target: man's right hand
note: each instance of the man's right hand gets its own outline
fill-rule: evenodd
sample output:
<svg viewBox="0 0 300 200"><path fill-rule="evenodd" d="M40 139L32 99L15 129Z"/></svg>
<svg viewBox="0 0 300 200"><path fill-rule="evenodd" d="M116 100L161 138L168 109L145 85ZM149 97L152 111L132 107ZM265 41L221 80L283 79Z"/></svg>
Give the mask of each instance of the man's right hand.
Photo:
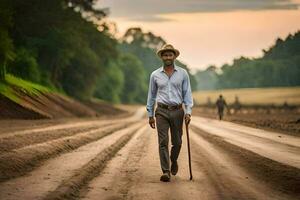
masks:
<svg viewBox="0 0 300 200"><path fill-rule="evenodd" d="M155 121L154 117L149 117L149 124L151 128L155 129Z"/></svg>

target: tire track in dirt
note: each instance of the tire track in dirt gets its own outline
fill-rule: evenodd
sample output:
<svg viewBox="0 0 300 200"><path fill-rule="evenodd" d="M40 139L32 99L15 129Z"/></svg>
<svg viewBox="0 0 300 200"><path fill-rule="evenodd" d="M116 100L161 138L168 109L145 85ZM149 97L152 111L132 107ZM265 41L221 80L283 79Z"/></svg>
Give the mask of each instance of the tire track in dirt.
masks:
<svg viewBox="0 0 300 200"><path fill-rule="evenodd" d="M73 190L82 184L82 180L87 180L95 175L92 175L100 165L104 165L107 159L109 159L117 148L120 148L129 137L132 134L140 127L140 123L135 123L126 128L118 130L100 139L82 146L75 150L61 155L52 159L47 160L39 167L34 170L28 175L19 177L2 183L0 183L0 190L5 192L0 193L0 199L42 199L49 195L48 198L53 197L60 197L64 199L62 196L58 195L58 191L65 190L67 185L71 185L68 191Z"/></svg>
<svg viewBox="0 0 300 200"><path fill-rule="evenodd" d="M213 119L205 118L196 116L193 118L193 122L197 121L198 124L204 125L208 125L212 128L221 128L222 130L234 132L240 135L240 134L250 136L256 137L266 139L265 141L271 140L269 141L271 141L280 143L294 147L300 147L300 138L295 136L290 135L286 135L282 133L274 132L256 128L246 126L226 121L222 121ZM206 127L201 127L204 128Z"/></svg>
<svg viewBox="0 0 300 200"><path fill-rule="evenodd" d="M193 153L194 167L202 171L203 175L203 179L209 184L209 187L213 188L216 194L215 199L259 199L283 199L282 197L278 198L276 194L271 193L269 188L262 184L251 176L238 166L236 164L224 151L217 148L210 143L194 133L195 132L191 131L191 145L193 149Z"/></svg>
<svg viewBox="0 0 300 200"><path fill-rule="evenodd" d="M116 131L127 127L134 122L118 124L82 133L67 137L61 138L47 142L42 143L28 146L0 155L0 182L16 177L23 175L31 171L43 161L56 156L62 153L68 152L78 148L79 147L89 143L100 139Z"/></svg>
<svg viewBox="0 0 300 200"><path fill-rule="evenodd" d="M119 150L126 145L126 143L130 140L140 127L140 125L136 128L135 128L128 133L122 136L115 142L110 146L102 151L98 154L89 162L81 168L69 179L65 181L57 188L53 191L48 194L43 200L49 200L72 199L76 199L79 195L80 189L84 186L99 174L105 167L108 161L112 159Z"/></svg>
<svg viewBox="0 0 300 200"><path fill-rule="evenodd" d="M117 123L122 120L123 122L128 121L135 121L141 119L145 116L145 111L144 107L137 107L133 109L130 106L125 108L131 110L127 114L123 114L115 116L104 117L87 119L81 118L68 118L57 120L0 120L1 124L0 125L0 139L10 137L23 135L30 134L47 131L57 131L65 129L80 127L93 126L101 125L109 123Z"/></svg>
<svg viewBox="0 0 300 200"><path fill-rule="evenodd" d="M244 177L249 180L251 179L256 180L257 184L255 184L261 186L264 185L267 189L263 190L262 193L268 191L269 196L270 194L275 193L274 199L281 197L278 199L293 199L300 195L300 170L292 166L289 166L270 159L238 146L224 140L223 138L206 132L193 126L192 125L192 130L198 135L213 146L210 147L213 148L217 151L217 150L222 151L224 155L231 158L231 163L235 165L244 171ZM206 156L202 153L203 157ZM260 188L255 188L258 190Z"/></svg>
<svg viewBox="0 0 300 200"><path fill-rule="evenodd" d="M253 152L262 156L289 166L292 166L300 169L300 137L291 136L287 135L283 135L280 137L271 132L265 132L258 129L251 128L242 126L227 122L225 123L214 120L204 121L198 119L200 118L194 117L196 118L192 124L198 128L208 133L221 137L228 142Z"/></svg>
<svg viewBox="0 0 300 200"><path fill-rule="evenodd" d="M144 125L135 135L117 154L107 165L100 175L92 180L87 187L83 188L80 193L80 197L83 199L87 199L91 200L95 199L99 199L100 196L102 200L108 199L126 199L129 190L133 183L133 180L139 167L139 162L142 157L146 152L149 145L149 140L152 133L149 129L148 125Z"/></svg>
<svg viewBox="0 0 300 200"><path fill-rule="evenodd" d="M52 140L60 138L74 135L79 134L83 132L86 132L106 127L107 126L114 124L112 123L99 123L99 125L95 126L96 125L91 126L81 127L73 127L65 129L54 130L38 132L34 132L31 134L26 134L22 135L22 134L15 136L17 135L1 138L0 139L0 154L5 153L6 153L15 149L24 147L30 145L36 144Z"/></svg>
<svg viewBox="0 0 300 200"><path fill-rule="evenodd" d="M31 129L30 130L38 128L45 128L51 126L57 125L63 123L67 123L72 120L72 123L74 123L74 119L66 119L52 120L54 119L48 120L49 119L41 120L43 119L37 120L33 120L13 119L1 119L0 132L0 138L2 134L7 136L10 133L27 130Z"/></svg>
<svg viewBox="0 0 300 200"><path fill-rule="evenodd" d="M64 129L74 128L78 127L91 126L99 124L99 121L100 120L89 120L87 121L82 121L76 122L78 121L72 122L63 123L59 124L49 125L45 127L29 128L23 128L26 130L11 131L1 134L0 137L1 138L11 137L16 136L30 134L42 132L47 131L56 131ZM108 123L113 120L103 120L100 123Z"/></svg>

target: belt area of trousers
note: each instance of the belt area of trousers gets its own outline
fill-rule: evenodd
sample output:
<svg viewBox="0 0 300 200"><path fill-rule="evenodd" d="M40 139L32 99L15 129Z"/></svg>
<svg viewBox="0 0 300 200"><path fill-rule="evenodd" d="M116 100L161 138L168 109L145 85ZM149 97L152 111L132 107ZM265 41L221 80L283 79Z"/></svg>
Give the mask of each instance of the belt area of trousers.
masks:
<svg viewBox="0 0 300 200"><path fill-rule="evenodd" d="M177 110L182 108L182 104L174 105L169 105L161 103L157 103L158 107L159 107L170 110Z"/></svg>

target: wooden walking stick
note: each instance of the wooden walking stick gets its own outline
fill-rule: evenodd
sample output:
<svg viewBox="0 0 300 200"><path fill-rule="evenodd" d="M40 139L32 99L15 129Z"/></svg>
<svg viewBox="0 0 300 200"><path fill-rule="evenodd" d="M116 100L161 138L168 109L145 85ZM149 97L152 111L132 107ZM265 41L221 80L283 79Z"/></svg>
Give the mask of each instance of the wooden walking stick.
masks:
<svg viewBox="0 0 300 200"><path fill-rule="evenodd" d="M191 161L191 155L190 148L189 133L188 125L190 124L186 123L185 123L186 127L187 139L188 153L189 165L190 179L191 181L193 178L192 174Z"/></svg>

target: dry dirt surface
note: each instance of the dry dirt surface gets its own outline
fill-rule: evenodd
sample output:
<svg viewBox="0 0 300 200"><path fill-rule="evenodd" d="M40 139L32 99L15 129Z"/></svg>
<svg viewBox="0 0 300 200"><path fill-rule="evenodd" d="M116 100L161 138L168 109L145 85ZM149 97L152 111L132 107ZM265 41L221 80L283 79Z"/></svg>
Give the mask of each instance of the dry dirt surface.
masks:
<svg viewBox="0 0 300 200"><path fill-rule="evenodd" d="M116 119L69 120L64 122L37 124L31 128L27 127L25 123L19 123L22 128L8 129L0 136L0 200L62 199L107 200L121 199L162 200L175 199L227 200L236 199L273 199L277 200L292 199L299 199L300 193L300 138L294 136L252 128L237 124L193 116L190 128L191 153L192 157L193 181L189 179L186 133L184 132L182 149L179 159L179 171L177 175L171 177L171 182L166 183L158 181L161 174L158 153L157 135L155 130L148 126L144 108L139 108L134 115Z"/></svg>
<svg viewBox="0 0 300 200"><path fill-rule="evenodd" d="M266 112L266 110L257 110L259 111L251 110L243 110L237 113L229 115L227 111L224 115L224 120L245 125L256 128L260 128L273 131L282 132L286 134L300 136L300 109L292 111L284 110L270 110L270 112ZM199 116L205 117L213 119L217 119L218 117L216 109L205 108L199 107L195 107L193 110L193 114Z"/></svg>

